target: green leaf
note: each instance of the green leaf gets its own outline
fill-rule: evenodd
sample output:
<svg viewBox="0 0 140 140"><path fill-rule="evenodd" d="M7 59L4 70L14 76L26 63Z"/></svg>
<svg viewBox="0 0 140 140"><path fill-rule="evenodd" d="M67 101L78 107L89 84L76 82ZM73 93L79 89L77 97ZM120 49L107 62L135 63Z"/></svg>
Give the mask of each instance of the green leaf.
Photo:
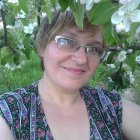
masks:
<svg viewBox="0 0 140 140"><path fill-rule="evenodd" d="M127 58L126 62L131 68L133 73L135 71L137 64L135 60L136 56L135 54L130 54L132 55L128 55Z"/></svg>
<svg viewBox="0 0 140 140"><path fill-rule="evenodd" d="M72 0L69 0L70 8L71 8L73 12L75 17L75 21L78 26L82 29L83 29L83 23L84 17L85 9L84 5L78 4L80 3L74 3L70 1Z"/></svg>
<svg viewBox="0 0 140 140"><path fill-rule="evenodd" d="M117 52L111 52L107 59L107 64L111 64L113 60L113 58L116 53Z"/></svg>
<svg viewBox="0 0 140 140"><path fill-rule="evenodd" d="M10 5L12 8L14 15L16 16L19 11L20 13L21 7L20 6L16 4L10 3ZM8 4L8 6L9 6L9 5Z"/></svg>
<svg viewBox="0 0 140 140"><path fill-rule="evenodd" d="M44 11L46 13L49 20L49 23L51 23L53 16L52 18L52 13L50 9L47 5L46 5L42 7L42 11Z"/></svg>
<svg viewBox="0 0 140 140"><path fill-rule="evenodd" d="M113 7L111 2L109 1L102 1L104 2L100 2L99 4L94 5L94 6L91 11L90 10L88 14L89 18L89 19L93 24L98 25L104 24L110 21L111 22L110 20L112 15L115 11L116 9Z"/></svg>
<svg viewBox="0 0 140 140"><path fill-rule="evenodd" d="M51 0L51 3L54 9L57 7L58 0Z"/></svg>
<svg viewBox="0 0 140 140"><path fill-rule="evenodd" d="M31 48L30 47L26 47L23 51L22 49L23 52L26 56L27 60L30 60L31 52Z"/></svg>
<svg viewBox="0 0 140 140"><path fill-rule="evenodd" d="M1 65L5 65L7 63L12 63L13 61L13 56L10 54L6 55L1 59Z"/></svg>
<svg viewBox="0 0 140 140"><path fill-rule="evenodd" d="M13 58L15 64L18 65L20 64L20 54L18 53L16 53Z"/></svg>
<svg viewBox="0 0 140 140"><path fill-rule="evenodd" d="M5 17L6 19L6 24L9 25L14 25L15 23L15 17L12 13L10 14L7 13Z"/></svg>
<svg viewBox="0 0 140 140"><path fill-rule="evenodd" d="M2 47L0 50L1 54L1 58L2 57L10 55L13 55L12 50L8 47Z"/></svg>
<svg viewBox="0 0 140 140"><path fill-rule="evenodd" d="M69 5L69 1L67 0L60 0L58 1L60 5L63 12L67 9Z"/></svg>
<svg viewBox="0 0 140 140"><path fill-rule="evenodd" d="M23 45L26 47L24 48L26 49L22 50L24 54L25 54L27 59L29 60L30 59L31 51L31 40L30 42L31 39L29 35L25 36L25 37L23 41Z"/></svg>
<svg viewBox="0 0 140 140"><path fill-rule="evenodd" d="M104 41L108 47L109 46L114 43L112 42L115 42L114 37L112 35L112 24L109 22L103 25L103 33Z"/></svg>
<svg viewBox="0 0 140 140"><path fill-rule="evenodd" d="M26 13L28 13L28 2L27 4L28 0L18 0L20 6L22 10Z"/></svg>
<svg viewBox="0 0 140 140"><path fill-rule="evenodd" d="M132 23L131 26L130 35L129 40L132 41L135 39L135 34L137 29L140 25L140 23Z"/></svg>
<svg viewBox="0 0 140 140"><path fill-rule="evenodd" d="M31 40L30 42L31 39L31 36L30 35L26 35L23 41L23 45L26 47L29 47L30 45Z"/></svg>

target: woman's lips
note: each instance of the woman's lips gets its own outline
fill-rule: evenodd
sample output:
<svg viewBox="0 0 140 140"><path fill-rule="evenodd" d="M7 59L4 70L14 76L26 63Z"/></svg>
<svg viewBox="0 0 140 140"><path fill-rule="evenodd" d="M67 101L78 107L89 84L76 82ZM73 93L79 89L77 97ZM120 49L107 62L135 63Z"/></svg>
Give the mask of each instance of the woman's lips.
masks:
<svg viewBox="0 0 140 140"><path fill-rule="evenodd" d="M74 68L64 67L65 70L71 73L76 75L80 75L84 73L85 71L85 70L77 68Z"/></svg>

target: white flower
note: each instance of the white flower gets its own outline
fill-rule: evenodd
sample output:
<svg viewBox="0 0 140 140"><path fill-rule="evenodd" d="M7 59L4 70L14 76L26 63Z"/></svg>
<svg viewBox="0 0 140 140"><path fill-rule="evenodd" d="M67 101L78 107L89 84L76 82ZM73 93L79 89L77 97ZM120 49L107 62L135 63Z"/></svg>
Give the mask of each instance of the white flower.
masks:
<svg viewBox="0 0 140 140"><path fill-rule="evenodd" d="M43 12L41 14L42 17L45 17L47 14Z"/></svg>
<svg viewBox="0 0 140 140"><path fill-rule="evenodd" d="M35 28L37 26L37 22L33 22L32 24Z"/></svg>
<svg viewBox="0 0 140 140"><path fill-rule="evenodd" d="M87 11L91 10L94 4L94 3L98 3L102 0L80 0L80 4L84 5L85 3L86 9ZM77 2L77 1L76 0L76 2Z"/></svg>
<svg viewBox="0 0 140 140"><path fill-rule="evenodd" d="M125 30L127 33L130 29L131 23L136 22L140 22L140 10L137 9L138 5L139 7L140 1L138 0L133 0L129 2L130 3L124 4L121 8L120 6L119 10L114 13L111 18L111 22L116 25L120 23L123 23L124 25Z"/></svg>
<svg viewBox="0 0 140 140"><path fill-rule="evenodd" d="M136 31L135 36L136 39L139 40L140 40L140 26L139 26Z"/></svg>
<svg viewBox="0 0 140 140"><path fill-rule="evenodd" d="M86 3L86 9L87 11L91 10L94 4L94 3L98 3L102 0L87 0Z"/></svg>
<svg viewBox="0 0 140 140"><path fill-rule="evenodd" d="M80 0L80 4L85 4L87 1L88 0Z"/></svg>
<svg viewBox="0 0 140 140"><path fill-rule="evenodd" d="M75 0L76 3L78 3L78 0Z"/></svg>
<svg viewBox="0 0 140 140"><path fill-rule="evenodd" d="M18 0L8 0L8 2L14 3L18 3Z"/></svg>
<svg viewBox="0 0 140 140"><path fill-rule="evenodd" d="M138 55L135 60L139 65L140 63L140 55Z"/></svg>
<svg viewBox="0 0 140 140"><path fill-rule="evenodd" d="M0 2L0 8L1 10L4 6L4 4L1 0Z"/></svg>
<svg viewBox="0 0 140 140"><path fill-rule="evenodd" d="M133 0L119 0L119 3L122 4L126 4L132 1Z"/></svg>
<svg viewBox="0 0 140 140"><path fill-rule="evenodd" d="M24 26L24 32L27 34L32 34L34 29L34 25L32 24L27 25L29 26Z"/></svg>
<svg viewBox="0 0 140 140"><path fill-rule="evenodd" d="M25 17L25 13L22 9L17 15L16 17L17 19L20 18L24 19Z"/></svg>
<svg viewBox="0 0 140 140"><path fill-rule="evenodd" d="M17 48L22 49L24 49L24 45L23 44L19 44L18 43Z"/></svg>
<svg viewBox="0 0 140 140"><path fill-rule="evenodd" d="M134 83L135 79L134 76L131 71L127 71L125 76L128 77L131 84Z"/></svg>
<svg viewBox="0 0 140 140"><path fill-rule="evenodd" d="M21 28L22 24L21 20L17 19L19 20L15 20L15 25L12 27L16 28L14 29Z"/></svg>
<svg viewBox="0 0 140 140"><path fill-rule="evenodd" d="M123 23L120 23L116 25L116 31L117 33L121 32L125 30L125 27Z"/></svg>
<svg viewBox="0 0 140 140"><path fill-rule="evenodd" d="M122 51L118 54L118 58L117 58L119 62L123 62L126 58L127 51L126 53L126 51Z"/></svg>
<svg viewBox="0 0 140 140"><path fill-rule="evenodd" d="M5 66L6 68L12 71L15 70L16 66L17 65L13 64L6 63Z"/></svg>
<svg viewBox="0 0 140 140"><path fill-rule="evenodd" d="M116 68L114 64L107 64L107 67L113 69L115 69Z"/></svg>
<svg viewBox="0 0 140 140"><path fill-rule="evenodd" d="M128 49L127 52L127 54L130 54L134 51L132 49Z"/></svg>
<svg viewBox="0 0 140 140"><path fill-rule="evenodd" d="M4 23L0 22L0 28L3 28L3 24Z"/></svg>
<svg viewBox="0 0 140 140"><path fill-rule="evenodd" d="M111 84L113 81L111 77L108 77L108 80Z"/></svg>

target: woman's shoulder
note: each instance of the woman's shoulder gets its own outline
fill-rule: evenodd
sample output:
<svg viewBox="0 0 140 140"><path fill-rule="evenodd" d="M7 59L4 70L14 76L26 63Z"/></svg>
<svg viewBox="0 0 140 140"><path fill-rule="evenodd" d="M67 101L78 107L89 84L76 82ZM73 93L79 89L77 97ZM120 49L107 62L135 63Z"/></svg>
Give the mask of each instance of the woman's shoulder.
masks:
<svg viewBox="0 0 140 140"><path fill-rule="evenodd" d="M14 116L18 116L22 115L22 117L26 116L30 107L31 103L31 99L32 95L35 95L36 97L37 88L37 84L38 86L37 82L36 82L32 84L23 88L19 88L13 91L4 93L0 95L0 114L6 121L9 125L12 125L14 117ZM20 115L17 115L18 114Z"/></svg>
<svg viewBox="0 0 140 140"><path fill-rule="evenodd" d="M109 115L107 114L109 114L113 117L117 118L118 122L121 123L122 121L122 101L121 97L118 92L114 90L110 91L106 90L102 88L98 87L93 88L88 86L86 86L82 88L82 91L86 102L90 102L89 101L94 103L94 105L96 105L98 109L101 113Z"/></svg>

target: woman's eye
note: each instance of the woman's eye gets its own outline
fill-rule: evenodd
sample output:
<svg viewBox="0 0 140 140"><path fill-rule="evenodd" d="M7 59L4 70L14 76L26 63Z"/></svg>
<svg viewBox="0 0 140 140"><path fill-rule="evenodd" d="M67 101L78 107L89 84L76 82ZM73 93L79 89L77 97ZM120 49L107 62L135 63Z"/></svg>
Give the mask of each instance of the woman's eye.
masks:
<svg viewBox="0 0 140 140"><path fill-rule="evenodd" d="M60 46L61 45L68 45L69 43L69 41L68 40L64 38L60 38L58 41Z"/></svg>
<svg viewBox="0 0 140 140"><path fill-rule="evenodd" d="M100 50L96 47L89 47L89 51L94 53L98 53L99 51Z"/></svg>

